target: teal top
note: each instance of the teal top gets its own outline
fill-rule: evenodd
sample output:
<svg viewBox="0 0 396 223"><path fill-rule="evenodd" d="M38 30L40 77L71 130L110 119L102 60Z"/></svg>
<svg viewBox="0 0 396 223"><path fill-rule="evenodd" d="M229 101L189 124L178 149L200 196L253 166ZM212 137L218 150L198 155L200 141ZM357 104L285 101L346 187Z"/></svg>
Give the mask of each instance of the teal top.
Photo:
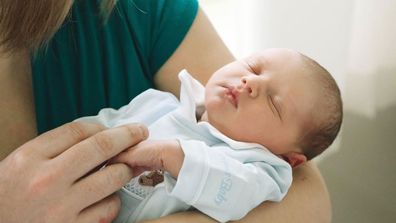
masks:
<svg viewBox="0 0 396 223"><path fill-rule="evenodd" d="M33 84L38 132L41 133L82 116L93 115L103 108L107 107L118 108L126 104L139 93L153 86L153 76L177 48L190 28L198 9L198 2L194 0L119 0L108 20L104 23L99 11L99 0L80 0L75 2L69 16L50 42L47 48L33 56L32 62Z"/></svg>

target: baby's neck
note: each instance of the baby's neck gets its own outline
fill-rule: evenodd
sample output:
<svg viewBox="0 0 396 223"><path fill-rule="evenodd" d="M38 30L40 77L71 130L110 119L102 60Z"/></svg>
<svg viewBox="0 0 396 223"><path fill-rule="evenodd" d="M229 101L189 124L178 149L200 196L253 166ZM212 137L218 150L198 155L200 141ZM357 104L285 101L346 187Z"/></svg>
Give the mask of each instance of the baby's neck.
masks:
<svg viewBox="0 0 396 223"><path fill-rule="evenodd" d="M200 122L204 121L208 122L208 118L207 113L205 110L201 115L198 113L196 115L197 121Z"/></svg>

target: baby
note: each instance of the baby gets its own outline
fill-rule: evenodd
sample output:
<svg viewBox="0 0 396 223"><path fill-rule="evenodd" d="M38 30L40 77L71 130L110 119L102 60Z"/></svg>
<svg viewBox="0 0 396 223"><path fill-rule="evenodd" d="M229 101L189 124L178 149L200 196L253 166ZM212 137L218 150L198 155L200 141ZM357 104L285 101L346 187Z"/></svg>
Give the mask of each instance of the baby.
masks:
<svg viewBox="0 0 396 223"><path fill-rule="evenodd" d="M332 143L339 131L342 120L342 103L339 90L335 81L326 70L313 60L297 52L287 49L269 49L244 59L233 62L215 72L204 87L185 71L180 72L181 88L180 101L171 94L151 89L142 93L127 105L118 110L104 108L97 116L83 118L82 121L96 122L111 127L133 122L140 122L148 126L150 134L149 138L117 156L111 162L124 162L131 166L135 177L119 192L122 203L121 211L115 222L132 222L159 217L191 208L195 208L221 222L240 219L264 200L279 201L285 196L292 181L292 169L322 153ZM162 170L147 174L146 170ZM157 177L163 173L163 179ZM150 181L153 176L156 182Z"/></svg>

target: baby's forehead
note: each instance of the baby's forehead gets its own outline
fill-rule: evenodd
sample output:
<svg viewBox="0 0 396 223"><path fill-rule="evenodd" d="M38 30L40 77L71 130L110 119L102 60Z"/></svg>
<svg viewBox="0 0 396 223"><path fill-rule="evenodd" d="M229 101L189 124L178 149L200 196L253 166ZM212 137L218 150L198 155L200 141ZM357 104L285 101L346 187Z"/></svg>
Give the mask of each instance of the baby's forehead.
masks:
<svg viewBox="0 0 396 223"><path fill-rule="evenodd" d="M250 55L243 59L246 61L257 64L267 64L271 62L271 57L267 55L263 52L257 52Z"/></svg>
<svg viewBox="0 0 396 223"><path fill-rule="evenodd" d="M304 60L302 59L302 55L298 52L293 50L285 49L269 49L271 50L259 51L261 52L256 52L245 58L245 61L248 62L252 63L256 65L267 66L272 66L281 68L284 67L291 67L300 68L304 67Z"/></svg>

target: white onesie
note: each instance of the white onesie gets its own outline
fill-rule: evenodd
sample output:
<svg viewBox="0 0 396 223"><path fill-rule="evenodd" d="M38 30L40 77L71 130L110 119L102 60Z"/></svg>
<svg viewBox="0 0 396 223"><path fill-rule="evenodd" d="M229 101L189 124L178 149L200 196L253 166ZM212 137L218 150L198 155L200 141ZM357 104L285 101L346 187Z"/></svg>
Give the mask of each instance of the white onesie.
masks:
<svg viewBox="0 0 396 223"><path fill-rule="evenodd" d="M139 185L136 177L119 191L122 203L121 211L114 223L131 223L147 219L152 219L193 208L197 209L220 222L240 219L255 207L264 201L280 201L285 195L292 182L292 171L290 165L259 144L235 141L222 134L207 122L198 122L195 115L203 113L204 87L184 70L178 75L181 82L181 97L180 101L172 94L151 89L140 94L127 105L118 110L110 109L102 109L97 116L86 117L76 121L82 121L100 123L108 127L113 127L129 123L143 123L148 126L150 139L178 139L185 155L185 157L177 180L165 173L163 182L153 187Z"/></svg>

